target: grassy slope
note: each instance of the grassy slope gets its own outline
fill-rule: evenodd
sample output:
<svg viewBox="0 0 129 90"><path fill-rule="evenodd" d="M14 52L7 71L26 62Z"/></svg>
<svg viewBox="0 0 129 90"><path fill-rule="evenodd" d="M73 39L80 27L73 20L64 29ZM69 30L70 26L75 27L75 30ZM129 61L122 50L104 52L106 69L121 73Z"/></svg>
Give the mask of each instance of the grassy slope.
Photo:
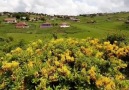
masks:
<svg viewBox="0 0 129 90"><path fill-rule="evenodd" d="M108 34L115 32L125 33L129 38L129 25L125 25L124 22L127 18L129 15L129 14L125 14L121 13L119 14L104 16L97 16L92 18L90 17L83 17L79 16L79 17L81 20L81 22L76 22L68 21L68 20L65 22L69 22L71 26L70 28L63 29L56 26L52 28L43 29L39 28L39 27L42 22L28 22L30 26L30 28L28 29L16 29L14 25L12 24L7 24L1 23L0 26L0 35L6 36L10 36L13 37L18 40L21 39L26 39L28 41L34 40L40 38L52 38L52 34L55 33L56 33L58 37L74 37L81 38L92 37L103 38ZM47 21L49 22L56 23L60 24L60 23L65 21L63 20L57 19L59 20L51 21ZM86 22L91 20L94 20L98 23L93 24L89 24ZM117 19L119 18L123 18L123 21L118 21ZM2 21L4 17L0 17L0 21ZM110 18L110 19L108 22L107 19Z"/></svg>

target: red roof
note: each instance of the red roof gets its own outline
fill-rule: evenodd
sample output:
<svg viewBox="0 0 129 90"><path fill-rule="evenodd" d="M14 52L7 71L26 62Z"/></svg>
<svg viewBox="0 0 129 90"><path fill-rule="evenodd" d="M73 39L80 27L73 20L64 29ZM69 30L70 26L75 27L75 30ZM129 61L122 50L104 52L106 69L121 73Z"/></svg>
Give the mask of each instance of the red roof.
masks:
<svg viewBox="0 0 129 90"><path fill-rule="evenodd" d="M24 22L20 22L15 25L17 26L26 26L29 25Z"/></svg>

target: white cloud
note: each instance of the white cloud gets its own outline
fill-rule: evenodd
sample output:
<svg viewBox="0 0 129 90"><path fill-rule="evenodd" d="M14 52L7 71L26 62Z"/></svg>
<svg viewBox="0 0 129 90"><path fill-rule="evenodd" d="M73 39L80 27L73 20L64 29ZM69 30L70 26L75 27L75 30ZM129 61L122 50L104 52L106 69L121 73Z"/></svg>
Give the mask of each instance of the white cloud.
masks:
<svg viewBox="0 0 129 90"><path fill-rule="evenodd" d="M127 0L63 0L65 1L61 0L1 0L0 5L0 12L4 11L19 12L17 11L22 12L31 12L42 13L53 14L74 15L85 13L89 13L106 12L125 11L129 10L128 4L129 6L129 1Z"/></svg>

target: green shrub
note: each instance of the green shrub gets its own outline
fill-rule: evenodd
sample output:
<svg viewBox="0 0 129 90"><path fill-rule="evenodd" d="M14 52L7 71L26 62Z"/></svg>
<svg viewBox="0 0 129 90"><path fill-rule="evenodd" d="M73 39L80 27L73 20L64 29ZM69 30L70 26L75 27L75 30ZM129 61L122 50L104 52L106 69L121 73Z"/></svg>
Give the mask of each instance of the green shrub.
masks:
<svg viewBox="0 0 129 90"><path fill-rule="evenodd" d="M111 34L107 36L106 40L109 41L110 41L111 45L112 43L113 45L114 41L118 41L120 43L121 42L125 42L126 40L126 36L125 35L120 33L121 34L116 33L115 34Z"/></svg>
<svg viewBox="0 0 129 90"><path fill-rule="evenodd" d="M129 88L129 82L128 78L125 73L124 73L120 70L124 71L128 64L123 61L121 57L128 55L129 50L129 46L121 47L119 47L116 43L112 44L108 41L101 42L97 39L93 39L89 38L85 39L74 39L70 38L66 39L60 38L62 39L53 39L47 42L43 42L42 40L38 40L35 42L30 43L27 47L23 49L19 47L13 50L11 50L11 52L0 58L0 89L5 90L39 90L125 90Z"/></svg>

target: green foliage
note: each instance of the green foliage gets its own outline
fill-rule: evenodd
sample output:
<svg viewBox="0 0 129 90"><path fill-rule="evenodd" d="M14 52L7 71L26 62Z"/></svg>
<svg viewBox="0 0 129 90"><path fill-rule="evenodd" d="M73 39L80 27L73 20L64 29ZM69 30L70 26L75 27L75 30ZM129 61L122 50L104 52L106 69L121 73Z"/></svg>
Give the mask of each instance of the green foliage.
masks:
<svg viewBox="0 0 129 90"><path fill-rule="evenodd" d="M27 22L29 19L29 15L25 13L15 13L11 16L18 18L16 19L22 19L22 17L26 17Z"/></svg>
<svg viewBox="0 0 129 90"><path fill-rule="evenodd" d="M1 57L0 64L0 75L1 73L0 80L0 88L2 89L31 90L86 90L119 90L128 89L129 87L129 82L127 76L126 78L127 72L126 74L121 71L121 70L125 70L128 64L123 61L122 57L128 56L129 48L129 46L119 47L116 41L113 45L109 42L101 42L97 39L88 38L86 39L75 39L71 38L65 39L62 38L58 39L51 39L53 40L43 42L42 40L37 40L36 42L32 42L23 49L19 47L18 47L5 55L5 56Z"/></svg>
<svg viewBox="0 0 129 90"><path fill-rule="evenodd" d="M126 34L118 33L113 33L115 34L111 34L107 36L106 40L110 41L112 45L114 42L114 41L118 41L120 43L121 42L125 42L127 39L125 35Z"/></svg>

